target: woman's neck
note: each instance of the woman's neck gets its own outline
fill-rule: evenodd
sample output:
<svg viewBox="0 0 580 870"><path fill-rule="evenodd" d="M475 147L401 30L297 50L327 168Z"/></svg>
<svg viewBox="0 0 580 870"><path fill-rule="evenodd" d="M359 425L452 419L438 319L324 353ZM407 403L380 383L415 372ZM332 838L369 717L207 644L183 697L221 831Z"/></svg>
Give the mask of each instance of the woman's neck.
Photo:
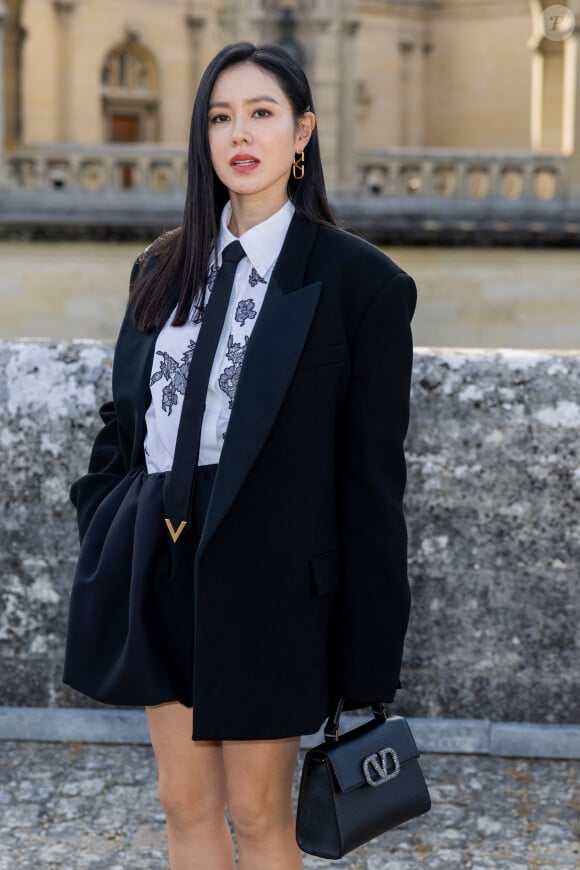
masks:
<svg viewBox="0 0 580 870"><path fill-rule="evenodd" d="M269 201L262 196L257 198L230 193L232 212L228 227L232 234L239 237L256 225L266 220L278 211L288 200L286 194L282 200L278 197Z"/></svg>

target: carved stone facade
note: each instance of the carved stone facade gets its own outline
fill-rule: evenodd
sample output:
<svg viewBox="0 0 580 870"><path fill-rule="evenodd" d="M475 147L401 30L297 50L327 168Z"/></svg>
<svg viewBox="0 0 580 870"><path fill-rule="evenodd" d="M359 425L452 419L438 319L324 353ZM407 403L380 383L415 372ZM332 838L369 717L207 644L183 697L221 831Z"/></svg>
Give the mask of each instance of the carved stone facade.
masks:
<svg viewBox="0 0 580 870"><path fill-rule="evenodd" d="M187 138L190 110L198 79L210 58L227 42L240 39L280 42L300 57L313 83L328 181L335 191L353 190L357 174L356 150L458 148L564 154L571 157L573 189L580 194L580 26L573 29L564 39L556 38L561 21L549 19L550 3L545 0L351 0L122 0L0 0L0 76L0 149L63 143L98 145L110 142L145 142L182 148ZM571 10L580 0L566 4Z"/></svg>
<svg viewBox="0 0 580 870"><path fill-rule="evenodd" d="M187 138L191 106L199 76L213 55L227 42L244 39L256 42L279 41L298 54L309 72L316 95L328 176L336 188L353 175L354 65L347 61L355 55L356 0L341 0L286 3L263 0L241 0L197 2L190 0L60 0L9 0L6 20L7 66L11 74L6 76L7 107L18 106L19 122L14 123L5 111L9 128L6 146L69 143L85 145L112 142L156 142L163 146L182 147ZM17 30L27 35L17 61ZM16 99L16 87L21 87L21 95Z"/></svg>

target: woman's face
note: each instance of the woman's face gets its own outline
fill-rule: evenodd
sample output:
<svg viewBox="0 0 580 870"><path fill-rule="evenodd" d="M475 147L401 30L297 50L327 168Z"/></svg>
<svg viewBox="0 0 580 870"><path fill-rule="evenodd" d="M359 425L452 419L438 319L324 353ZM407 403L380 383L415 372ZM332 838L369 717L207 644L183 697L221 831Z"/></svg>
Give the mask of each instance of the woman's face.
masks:
<svg viewBox="0 0 580 870"><path fill-rule="evenodd" d="M287 198L287 183L295 153L303 150L310 137L315 121L312 112L305 113L296 124L289 101L274 77L253 63L242 63L224 70L217 79L211 95L209 109L209 140L212 163L217 176L229 190L232 201L242 198L248 203L252 201L272 212L283 205Z"/></svg>

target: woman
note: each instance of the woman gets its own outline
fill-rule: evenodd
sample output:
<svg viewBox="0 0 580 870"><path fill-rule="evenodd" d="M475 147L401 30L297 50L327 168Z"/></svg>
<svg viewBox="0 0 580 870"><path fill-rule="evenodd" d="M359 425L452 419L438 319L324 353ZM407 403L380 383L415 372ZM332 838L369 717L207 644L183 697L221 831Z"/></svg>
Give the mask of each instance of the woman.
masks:
<svg viewBox="0 0 580 870"><path fill-rule="evenodd" d="M410 327L416 296L413 280L376 248L338 229L326 199L312 98L303 70L281 48L240 43L223 48L204 73L192 112L187 201L181 228L160 238L135 264L127 313L117 343L113 372L113 401L100 410L105 425L96 439L88 473L72 487L83 545L71 600L65 681L101 701L145 706L159 773L159 794L167 819L171 866L177 870L232 870L234 851L223 811L227 804L236 833L240 870L292 870L303 865L295 840L290 794L300 735L317 731L340 695L350 709L393 699L397 687L409 606L402 496L406 480L403 443L407 428L412 353ZM205 297L236 239L241 243L233 284L208 379L189 391L201 407L198 465L192 492L182 482L195 470L196 438L191 421L178 430L188 377L199 378L196 352ZM191 511L186 518L168 515L167 505L183 485ZM209 295L207 327L209 333L213 290Z"/></svg>

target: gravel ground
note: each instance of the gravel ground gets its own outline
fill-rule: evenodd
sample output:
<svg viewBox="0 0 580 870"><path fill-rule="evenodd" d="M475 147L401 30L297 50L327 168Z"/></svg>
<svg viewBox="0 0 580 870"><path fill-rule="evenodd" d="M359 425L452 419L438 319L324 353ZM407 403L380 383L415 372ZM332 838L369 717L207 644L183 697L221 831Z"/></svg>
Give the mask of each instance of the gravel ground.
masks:
<svg viewBox="0 0 580 870"><path fill-rule="evenodd" d="M405 870L416 867L509 870L555 868L580 869L580 771L578 762L499 758L490 756L436 755L423 755L421 763L430 788L434 808L427 815L381 837L343 859L333 862L305 856L305 870L333 867L348 870ZM158 870L168 867L163 816L157 800L154 759L148 746L4 742L0 744L0 870L27 868L57 868L61 870Z"/></svg>

